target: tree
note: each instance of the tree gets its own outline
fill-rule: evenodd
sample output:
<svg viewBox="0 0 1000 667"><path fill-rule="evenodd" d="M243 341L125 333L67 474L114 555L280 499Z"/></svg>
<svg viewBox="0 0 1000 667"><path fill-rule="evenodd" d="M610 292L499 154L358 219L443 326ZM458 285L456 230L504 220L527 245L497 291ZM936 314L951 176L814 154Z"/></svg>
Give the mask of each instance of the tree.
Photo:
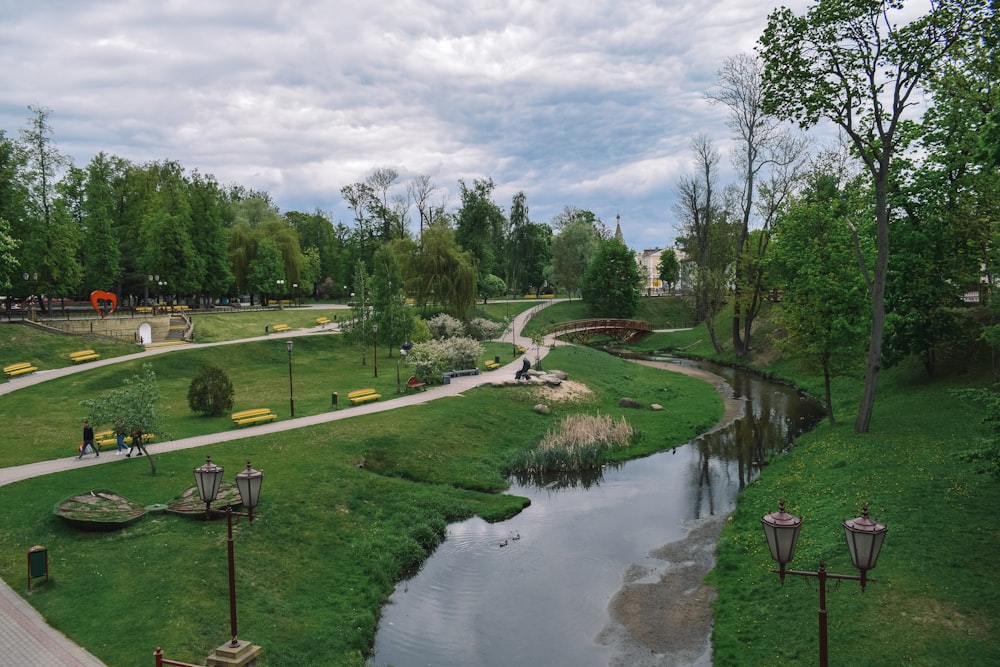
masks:
<svg viewBox="0 0 1000 667"><path fill-rule="evenodd" d="M432 300L442 303L450 314L462 320L466 320L475 301L478 278L472 254L460 248L455 239L455 232L439 220L426 229L420 246L402 265L405 282L414 297L422 307Z"/></svg>
<svg viewBox="0 0 1000 667"><path fill-rule="evenodd" d="M739 229L736 233L733 269L733 306L732 335L734 352L738 358L749 354L752 323L760 309L763 281L754 269L753 258L763 256L764 245L758 245L755 252L746 246L749 240L757 196L758 180L770 166L781 169L797 162L803 146L802 141L793 141L780 126L778 120L764 112L762 89L762 64L757 57L746 53L726 58L717 75L717 87L707 95L709 100L725 105L729 113L727 124L733 132L734 145L732 159L740 179L739 211L740 215ZM767 234L756 237L766 244Z"/></svg>
<svg viewBox="0 0 1000 667"><path fill-rule="evenodd" d="M696 175L681 177L677 187L678 201L673 207L679 219L678 243L693 264L693 298L696 317L706 325L715 351L721 354L722 350L715 327L714 319L724 306L729 282L728 270L733 258L731 226L727 210L716 194L716 172L720 156L707 136L701 135L692 139L692 148L695 155Z"/></svg>
<svg viewBox="0 0 1000 667"><path fill-rule="evenodd" d="M251 292L261 294L265 304L270 296L275 294L278 287L278 280L284 280L285 273L279 249L276 243L269 237L264 237L257 245L256 255L250 263L247 279L247 286Z"/></svg>
<svg viewBox="0 0 1000 667"><path fill-rule="evenodd" d="M669 286L669 289L672 293L680 277L680 264L676 254L672 249L666 249L661 254L659 263L657 267L657 276L663 284Z"/></svg>
<svg viewBox="0 0 1000 667"><path fill-rule="evenodd" d="M816 125L821 118L831 121L846 134L873 181L877 248L873 271L867 271L871 303L871 326L863 393L854 431L868 432L873 411L885 328L885 291L888 271L890 214L887 200L894 158L906 147L908 136L902 131L906 114L917 101L914 96L923 79L961 45L961 38L979 34L987 0L939 0L927 14L900 28L895 21L904 5L901 0L820 0L799 17L786 7L771 13L758 50L764 62L763 91L765 113L797 122L803 129Z"/></svg>
<svg viewBox="0 0 1000 667"><path fill-rule="evenodd" d="M401 343L408 339L414 328L414 317L411 309L406 304L401 273L390 245L385 243L375 253L373 260L373 269L369 284L371 295L373 322L378 325L381 340L387 345L389 358Z"/></svg>
<svg viewBox="0 0 1000 667"><path fill-rule="evenodd" d="M27 196L25 214L21 221L25 226L11 230L21 243L21 265L32 278L27 282L33 287L43 311L50 307L41 300L41 294L63 296L73 293L78 287L82 274L78 259L79 235L65 206L57 196L56 186L59 172L70 164L69 160L58 151L52 139L53 130L49 122L50 109L30 105L29 127L21 131L20 140L27 160L21 175L27 185Z"/></svg>
<svg viewBox="0 0 1000 667"><path fill-rule="evenodd" d="M856 218L863 190L857 182L841 184L842 171L836 162L827 160L813 169L804 192L777 221L768 259L769 265L782 289L780 321L788 335L778 342L781 347L793 350L808 366L819 370L824 378L825 406L829 423L835 424L830 380L834 374L856 362L867 323L866 286L854 266L854 251L850 231L841 221L848 215Z"/></svg>
<svg viewBox="0 0 1000 667"><path fill-rule="evenodd" d="M461 207L456 215L455 236L456 242L474 257L479 277L484 277L492 273L496 273L498 264L503 259L503 232L506 222L502 209L491 198L495 186L492 179L476 179L471 187L460 180Z"/></svg>
<svg viewBox="0 0 1000 667"><path fill-rule="evenodd" d="M150 462L152 474L156 475L156 466L153 458L145 448L142 435L157 433L162 438L166 436L163 430L158 406L161 396L156 383L156 376L151 363L143 363L142 372L124 380L122 387L111 390L94 399L85 399L79 404L89 409L88 420L96 427L100 425L120 425L133 435L133 444L138 447Z"/></svg>
<svg viewBox="0 0 1000 667"><path fill-rule="evenodd" d="M608 239L601 242L583 278L582 285L582 296L592 316L612 318L632 318L638 309L641 292L641 280L634 256L627 246L615 239Z"/></svg>
<svg viewBox="0 0 1000 667"><path fill-rule="evenodd" d="M422 237L424 229L431 223L432 215L430 201L430 197L436 187L428 176L424 175L415 176L407 185L407 190L409 197L414 203L417 209L419 217L418 241Z"/></svg>
<svg viewBox="0 0 1000 667"><path fill-rule="evenodd" d="M218 417L231 410L234 402L235 392L231 381L227 373L220 367L210 364L206 364L201 367L189 386L187 397L188 404L191 410L206 416Z"/></svg>
<svg viewBox="0 0 1000 667"><path fill-rule="evenodd" d="M601 233L603 225L592 213L568 209L552 219L552 226L559 231L551 239L551 270L554 281L571 295L579 289L584 274L602 238L608 238Z"/></svg>

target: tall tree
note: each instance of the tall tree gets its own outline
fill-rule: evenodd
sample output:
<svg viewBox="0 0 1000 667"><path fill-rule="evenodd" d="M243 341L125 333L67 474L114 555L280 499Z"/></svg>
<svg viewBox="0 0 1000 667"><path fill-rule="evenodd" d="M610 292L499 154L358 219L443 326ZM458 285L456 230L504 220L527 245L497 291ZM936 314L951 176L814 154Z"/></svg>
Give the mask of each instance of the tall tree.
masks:
<svg viewBox="0 0 1000 667"><path fill-rule="evenodd" d="M407 185L407 190L409 197L413 202L417 209L419 217L418 240L422 237L423 231L432 222L432 213L431 209L430 198L436 187L428 176L424 175L417 175Z"/></svg>
<svg viewBox="0 0 1000 667"><path fill-rule="evenodd" d="M78 286L82 275L78 257L79 234L65 205L57 198L56 187L61 171L71 164L69 159L62 155L54 144L52 127L49 121L51 110L37 106L30 106L29 126L21 131L20 140L27 159L26 166L22 174L27 186L28 199L23 229L13 229L15 235L22 243L22 266L30 277L29 283L38 297L42 310L48 310L48 304L41 302L41 294L46 294L50 300L53 295L65 296L74 292Z"/></svg>
<svg viewBox="0 0 1000 667"><path fill-rule="evenodd" d="M659 263L657 267L657 276L663 284L667 285L672 293L680 277L680 264L675 251L671 249L665 249L661 254Z"/></svg>
<svg viewBox="0 0 1000 667"><path fill-rule="evenodd" d="M375 251L372 275L369 281L374 322L379 326L379 338L388 348L388 354L390 358L401 343L408 339L414 328L414 321L412 311L406 304L401 273L390 245L385 244Z"/></svg>
<svg viewBox="0 0 1000 667"><path fill-rule="evenodd" d="M695 163L695 174L682 177L677 184L678 202L673 206L679 222L678 244L694 265L693 298L696 317L706 325L714 348L718 354L723 350L715 328L715 318L725 303L729 277L728 272L733 256L731 226L727 209L717 191L717 171L720 157L708 136L698 135L692 141Z"/></svg>
<svg viewBox="0 0 1000 667"><path fill-rule="evenodd" d="M829 423L835 424L831 378L841 370L858 364L858 354L863 348L863 335L868 322L866 287L855 266L851 232L842 222L845 217L859 217L863 190L858 182L843 182L843 171L837 161L828 159L816 165L808 177L807 186L801 196L795 199L776 223L768 262L782 290L781 322L788 335L778 343L795 351L808 367L819 371L824 378L825 406Z"/></svg>
<svg viewBox="0 0 1000 667"><path fill-rule="evenodd" d="M553 236L551 246L551 267L553 279L557 285L566 290L572 296L580 287L583 276L602 239L600 230L595 226L594 221L581 217L575 217L562 224L558 233Z"/></svg>
<svg viewBox="0 0 1000 667"><path fill-rule="evenodd" d="M456 240L461 247L470 252L475 259L479 277L483 277L496 272L496 267L503 257L503 232L506 222L502 209L491 198L495 186L492 179L476 179L471 186L460 180L461 207L456 215Z"/></svg>
<svg viewBox="0 0 1000 667"><path fill-rule="evenodd" d="M88 418L93 426L106 425L113 427L122 427L135 438L134 444L145 454L150 463L152 474L157 474L155 461L142 443L144 434L156 433L165 438L159 405L161 395L156 382L156 375L151 364L147 362L142 365L142 371L130 378L126 379L121 387L109 391L96 398L83 400L79 403L88 409Z"/></svg>
<svg viewBox="0 0 1000 667"><path fill-rule="evenodd" d="M893 161L906 146L907 134L901 131L909 109L919 101L913 97L923 79L961 45L962 37L980 34L987 0L938 0L928 13L901 27L896 23L904 4L901 0L818 0L801 17L784 7L771 13L758 50L765 64L763 82L764 112L797 122L805 129L826 118L845 132L866 167L873 182L877 253L869 284L872 317L864 387L854 431L868 432L874 407L885 326L885 291L888 271L890 215L888 197Z"/></svg>
<svg viewBox="0 0 1000 667"><path fill-rule="evenodd" d="M711 101L725 105L728 111L728 125L733 132L732 160L740 179L739 196L740 224L736 234L733 270L733 306L732 335L734 352L738 358L749 353L752 322L759 311L763 286L751 258L762 256L763 247L747 248L757 201L758 181L769 167L778 167L776 174L798 161L804 142L792 140L776 118L764 113L762 88L763 64L753 55L744 53L726 58L717 75L717 86L706 95ZM767 235L759 235L757 239L766 240Z"/></svg>
<svg viewBox="0 0 1000 667"><path fill-rule="evenodd" d="M617 239L608 239L601 242L583 278L582 285L582 296L592 316L597 317L622 318L632 318L638 309L642 286L637 263L631 250Z"/></svg>

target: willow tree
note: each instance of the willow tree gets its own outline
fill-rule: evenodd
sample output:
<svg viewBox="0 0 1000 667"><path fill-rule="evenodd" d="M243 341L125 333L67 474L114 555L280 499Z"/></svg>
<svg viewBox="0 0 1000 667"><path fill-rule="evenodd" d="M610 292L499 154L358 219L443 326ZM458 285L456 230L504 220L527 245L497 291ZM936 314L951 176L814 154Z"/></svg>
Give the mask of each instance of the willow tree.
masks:
<svg viewBox="0 0 1000 667"><path fill-rule="evenodd" d="M888 203L889 181L911 134L903 131L908 116L916 116L917 91L934 69L947 60L967 36L976 35L988 10L988 0L938 0L928 12L907 24L899 25L905 3L901 0L818 0L800 16L784 6L771 13L757 49L765 65L763 79L764 111L808 128L826 119L845 133L872 178L877 252L874 266L866 265L859 254L871 301L871 324L864 388L854 431L868 432L873 410L885 328L885 291L888 271L890 213Z"/></svg>

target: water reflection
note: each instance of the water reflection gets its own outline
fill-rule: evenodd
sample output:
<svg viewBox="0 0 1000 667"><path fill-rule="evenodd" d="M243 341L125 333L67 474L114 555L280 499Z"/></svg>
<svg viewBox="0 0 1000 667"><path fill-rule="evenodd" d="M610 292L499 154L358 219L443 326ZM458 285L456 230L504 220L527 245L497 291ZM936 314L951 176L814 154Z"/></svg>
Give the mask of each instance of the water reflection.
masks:
<svg viewBox="0 0 1000 667"><path fill-rule="evenodd" d="M769 459L790 446L795 437L814 425L822 414L819 405L789 388L726 368L708 369L726 378L734 397L744 402L738 420L680 447L641 459L609 466L585 476L522 477L512 481L510 493L531 498L531 506L508 521L491 525L477 518L449 526L446 539L415 577L400 584L383 612L371 665L500 666L531 664L589 666L608 665L613 649L594 640L609 621L608 602L622 585L624 573L634 564L642 564L657 547L683 538L690 522L731 511L736 496Z"/></svg>

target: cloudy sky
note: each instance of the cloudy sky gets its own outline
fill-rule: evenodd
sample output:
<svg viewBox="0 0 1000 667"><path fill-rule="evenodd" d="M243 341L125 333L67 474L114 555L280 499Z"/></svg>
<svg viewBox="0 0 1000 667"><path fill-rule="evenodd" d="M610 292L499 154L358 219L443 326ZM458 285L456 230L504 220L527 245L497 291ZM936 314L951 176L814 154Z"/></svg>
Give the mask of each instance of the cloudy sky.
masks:
<svg viewBox="0 0 1000 667"><path fill-rule="evenodd" d="M547 222L567 205L591 210L613 228L618 214L626 242L634 249L670 246L674 236L673 192L678 177L690 172L690 138L704 132L725 152L729 136L723 109L703 99L725 57L752 49L770 11L780 3L801 12L809 0L389 0L371 2L331 0L0 0L0 127L13 137L26 125L29 104L49 108L56 146L81 167L100 151L136 162L170 159L230 183L269 191L281 210L324 211L350 226L352 218L339 194L342 186L363 180L376 167L392 167L402 183L424 174L438 186L433 202L456 208L458 179L493 178L497 202L507 210L516 191L525 191L532 221Z"/></svg>

